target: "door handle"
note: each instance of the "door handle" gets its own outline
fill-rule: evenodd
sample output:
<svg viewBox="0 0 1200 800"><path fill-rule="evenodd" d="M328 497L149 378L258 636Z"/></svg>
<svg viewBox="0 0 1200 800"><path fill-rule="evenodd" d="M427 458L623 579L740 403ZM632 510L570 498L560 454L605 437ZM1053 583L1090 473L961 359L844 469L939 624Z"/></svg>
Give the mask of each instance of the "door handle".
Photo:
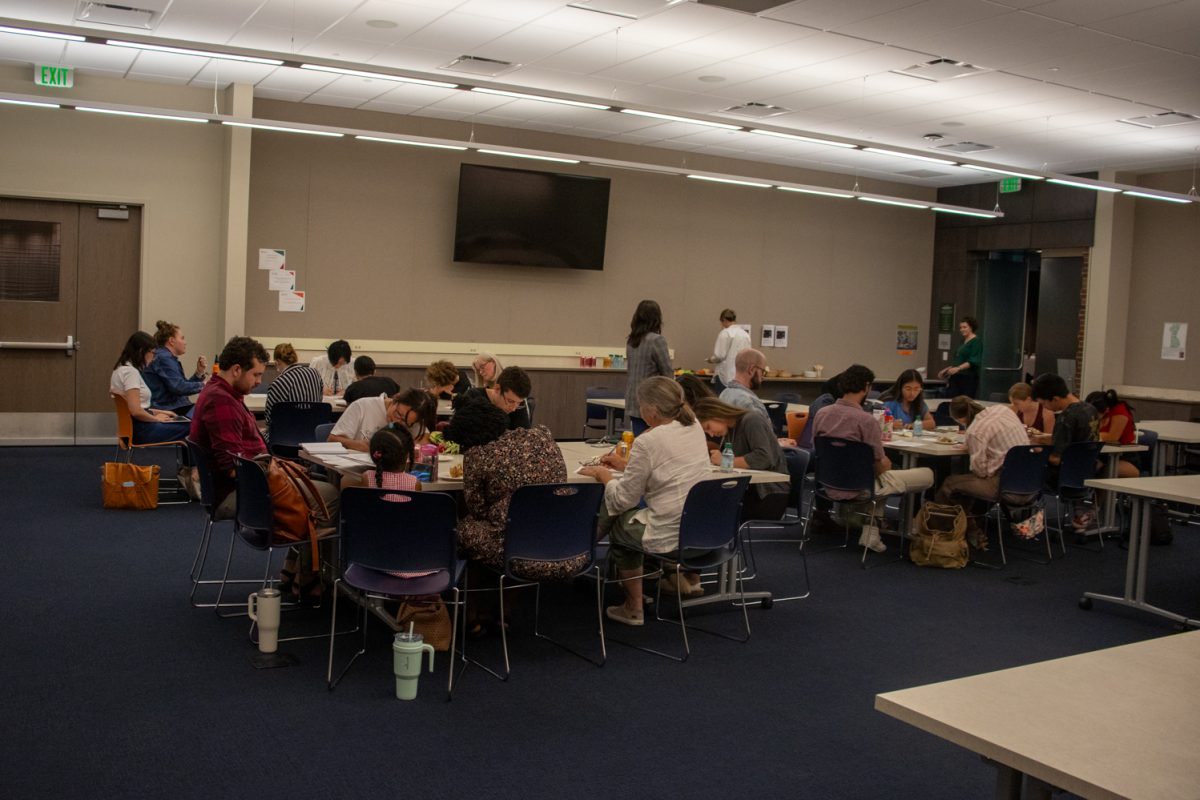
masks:
<svg viewBox="0 0 1200 800"><path fill-rule="evenodd" d="M1022 365L1018 365L1010 368L996 367L986 367L984 371L1018 371L1022 369Z"/></svg>
<svg viewBox="0 0 1200 800"><path fill-rule="evenodd" d="M65 342L0 342L0 349L27 350L63 350L68 357L73 356L76 350L80 349L80 344L72 335L68 335Z"/></svg>

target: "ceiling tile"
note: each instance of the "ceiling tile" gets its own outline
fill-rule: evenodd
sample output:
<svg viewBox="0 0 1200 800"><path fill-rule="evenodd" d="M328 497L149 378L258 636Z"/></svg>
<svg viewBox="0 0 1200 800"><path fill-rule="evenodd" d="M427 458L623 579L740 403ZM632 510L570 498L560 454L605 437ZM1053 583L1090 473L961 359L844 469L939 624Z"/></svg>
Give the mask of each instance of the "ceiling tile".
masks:
<svg viewBox="0 0 1200 800"><path fill-rule="evenodd" d="M623 61L639 57L655 51L655 48L623 40L616 36L607 35L595 38L541 59L537 63L538 67L576 73L588 74L621 64Z"/></svg>
<svg viewBox="0 0 1200 800"><path fill-rule="evenodd" d="M422 107L429 106L452 96L464 93L460 90L408 84L393 84L393 88L379 95L376 99L381 102L389 102L405 105L414 104Z"/></svg>
<svg viewBox="0 0 1200 800"><path fill-rule="evenodd" d="M309 31L293 31L283 28L257 24L250 24L239 30L228 42L231 46L267 51L290 53L298 53L311 44L316 34Z"/></svg>
<svg viewBox="0 0 1200 800"><path fill-rule="evenodd" d="M612 15L602 14L571 7L561 7L556 11L552 12L538 19L538 24L556 29L593 35L598 35L609 32L628 24L628 20Z"/></svg>
<svg viewBox="0 0 1200 800"><path fill-rule="evenodd" d="M110 47L102 44L72 42L67 44L62 62L81 69L98 69L126 71L137 55L137 51L125 48ZM0 40L0 53L7 52L7 47Z"/></svg>
<svg viewBox="0 0 1200 800"><path fill-rule="evenodd" d="M496 18L522 24L534 21L561 8L565 4L560 0L504 0L500 2L493 0L469 0L455 7L456 12Z"/></svg>
<svg viewBox="0 0 1200 800"><path fill-rule="evenodd" d="M986 0L926 0L914 5L907 5L900 9L870 17L837 28L837 32L873 40L895 43L902 41L914 34L933 34L995 17L1007 13L1008 9Z"/></svg>
<svg viewBox="0 0 1200 800"><path fill-rule="evenodd" d="M743 92L736 88L739 84L768 76L772 73L763 69L731 61L706 65L691 71L672 75L653 82L655 85L682 91L697 92L727 96L743 97ZM714 82L704 82L699 79L705 76L719 76L725 80ZM744 100L757 99L745 97Z"/></svg>
<svg viewBox="0 0 1200 800"><path fill-rule="evenodd" d="M0 34L0 61L18 63L28 63L33 62L53 64L58 64L66 48L66 42L13 34Z"/></svg>
<svg viewBox="0 0 1200 800"><path fill-rule="evenodd" d="M474 54L479 47L500 36L511 31L517 26L511 21L452 12L440 17L404 39L403 45L423 49L452 51L462 54ZM518 54L493 53L487 57L513 61L519 60Z"/></svg>
<svg viewBox="0 0 1200 800"><path fill-rule="evenodd" d="M753 17L713 33L679 43L674 49L684 52L706 55L722 59L732 59L814 35L818 32L760 17Z"/></svg>
<svg viewBox="0 0 1200 800"><path fill-rule="evenodd" d="M657 47L671 47L736 26L745 21L743 15L721 8L690 3L680 3L654 15L643 18L619 28L620 37L636 43Z"/></svg>
<svg viewBox="0 0 1200 800"><path fill-rule="evenodd" d="M1175 2L1177 0L1052 0L1036 6L1032 11L1037 14L1080 25L1087 25L1103 20L1133 12L1138 12Z"/></svg>
<svg viewBox="0 0 1200 800"><path fill-rule="evenodd" d="M874 43L830 33L819 33L808 37L739 57L735 61L775 71L791 70L878 47Z"/></svg>
<svg viewBox="0 0 1200 800"><path fill-rule="evenodd" d="M250 25L273 27L290 30L318 33L335 24L361 4L361 0L320 0L316 2L296 2L296 0L266 0L258 8L249 21Z"/></svg>
<svg viewBox="0 0 1200 800"><path fill-rule="evenodd" d="M637 84L649 84L667 77L695 70L713 63L711 59L701 56L667 50L661 50L642 57L627 61L622 64L598 71L596 75Z"/></svg>
<svg viewBox="0 0 1200 800"><path fill-rule="evenodd" d="M1178 0L1178 2L1163 5L1138 13L1126 14L1095 23L1093 27L1116 35L1194 55L1200 55L1200 0Z"/></svg>
<svg viewBox="0 0 1200 800"><path fill-rule="evenodd" d="M832 30L896 10L917 5L922 0L802 0L762 12L762 16L824 30Z"/></svg>
<svg viewBox="0 0 1200 800"><path fill-rule="evenodd" d="M511 61L524 64L534 63L545 57L567 49L592 38L590 34L568 32L536 24L528 24L496 38L477 48L471 53L474 55Z"/></svg>
<svg viewBox="0 0 1200 800"><path fill-rule="evenodd" d="M302 102L310 93L306 92L280 89L266 89L259 86L254 87L254 94L255 98L261 98L291 102Z"/></svg>
<svg viewBox="0 0 1200 800"><path fill-rule="evenodd" d="M338 79L335 75L287 67L279 67L256 84L256 94L258 89L288 92L296 92L306 95L316 91Z"/></svg>
<svg viewBox="0 0 1200 800"><path fill-rule="evenodd" d="M391 45L420 30L445 14L445 8L425 6L420 4L392 2L384 0L367 0L327 29L324 33L340 38L359 40ZM381 28L367 25L372 20L385 20L397 24L392 28Z"/></svg>
<svg viewBox="0 0 1200 800"><path fill-rule="evenodd" d="M249 21L257 5L233 0L212 0L208 2L175 2L170 5L155 29L154 35L196 42L226 43L243 26ZM108 27L116 39L116 32L123 29Z"/></svg>
<svg viewBox="0 0 1200 800"><path fill-rule="evenodd" d="M200 71L211 59L202 57L172 54L147 51L140 51L130 68L129 73L130 77L145 76L153 76L157 78L171 78L190 79Z"/></svg>
<svg viewBox="0 0 1200 800"><path fill-rule="evenodd" d="M192 78L190 84L211 87L215 84L220 87L225 87L234 82L254 85L280 68L274 66L233 62L213 59Z"/></svg>

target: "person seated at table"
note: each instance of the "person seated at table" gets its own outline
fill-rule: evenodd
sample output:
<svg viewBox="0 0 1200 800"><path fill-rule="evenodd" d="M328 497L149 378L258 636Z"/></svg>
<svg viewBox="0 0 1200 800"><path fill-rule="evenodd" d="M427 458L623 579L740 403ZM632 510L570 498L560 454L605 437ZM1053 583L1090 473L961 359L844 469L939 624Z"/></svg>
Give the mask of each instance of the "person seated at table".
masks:
<svg viewBox="0 0 1200 800"><path fill-rule="evenodd" d="M806 426L797 442L797 446L810 452L814 451L814 444L813 440L817 413L828 406L833 405L840 396L838 381L840 374L830 377L821 384L818 397L809 406L809 414Z"/></svg>
<svg viewBox="0 0 1200 800"><path fill-rule="evenodd" d="M159 319L156 325L157 329L154 337L156 343L155 358L143 371L143 377L151 392L152 406L186 417L194 405L190 396L197 394L208 379L207 362L203 355L198 358L195 371L190 378L186 378L179 357L185 354L187 349L186 338L179 326Z"/></svg>
<svg viewBox="0 0 1200 800"><path fill-rule="evenodd" d="M472 362L472 368L474 379L474 387L479 388L487 388L493 385L496 381L503 368L497 357L489 353L479 353Z"/></svg>
<svg viewBox="0 0 1200 800"><path fill-rule="evenodd" d="M350 364L352 353L349 343L344 340L337 340L328 345L326 355L316 357L310 362L310 366L322 376L324 394L328 396L341 396L345 390L353 382L353 374Z"/></svg>
<svg viewBox="0 0 1200 800"><path fill-rule="evenodd" d="M1035 432L1052 435L1055 423L1055 415L1040 403L1032 399L1032 387L1027 383L1022 382L1013 385L1008 392L1009 405L1018 416L1032 436Z"/></svg>
<svg viewBox="0 0 1200 800"><path fill-rule="evenodd" d="M353 368L355 375L355 381L345 388L343 399L347 405L365 397L376 397L383 393L390 396L399 392L400 388L394 379L389 377L376 375L376 364L373 358L367 355L361 355L353 361Z"/></svg>
<svg viewBox="0 0 1200 800"><path fill-rule="evenodd" d="M373 434L369 443L369 452L374 468L366 470L361 476L347 475L342 481L342 487L359 486L407 491L419 491L423 488L420 480L411 473L415 457L415 445L406 427L397 426L380 429Z"/></svg>
<svg viewBox="0 0 1200 800"><path fill-rule="evenodd" d="M933 472L929 468L895 469L883 449L880 424L862 407L874 380L874 373L867 367L855 364L839 376L838 381L841 397L833 404L822 409L815 421L814 438L824 437L839 438L869 444L874 454L875 488L876 500L873 507L868 502L865 508L854 508L855 516L869 514L872 520L883 517L884 497L918 491L931 487L934 482ZM865 526L859 544L880 552L887 549L873 529ZM836 501L855 501L860 498L856 492L827 488L826 493Z"/></svg>
<svg viewBox="0 0 1200 800"><path fill-rule="evenodd" d="M143 375L143 371L156 358L156 342L147 332L137 331L129 337L114 367L110 380L110 393L126 402L132 421L132 443L137 445L172 442L183 443L188 434L187 418L178 416L175 412L152 407L152 394Z"/></svg>
<svg viewBox="0 0 1200 800"><path fill-rule="evenodd" d="M341 443L348 449L369 452L369 439L378 430L388 426L404 426L416 444L428 442L429 433L436 421L436 401L432 396L420 389L408 389L391 396L384 395L362 398L349 405L335 424L328 437L328 441Z"/></svg>
<svg viewBox="0 0 1200 800"><path fill-rule="evenodd" d="M1042 403L1057 416L1052 437L1042 434L1030 438L1036 443L1050 443L1052 447L1046 479L1047 489L1057 490L1062 454L1069 445L1078 442L1097 441L1099 418L1094 407L1081 401L1068 387L1064 379L1058 375L1046 373L1036 377L1031 385L1033 399ZM1095 527L1095 513L1089 509L1075 511L1072 517L1072 525L1078 534ZM1099 473L1103 465L1101 461L1096 462L1095 472Z"/></svg>
<svg viewBox="0 0 1200 800"><path fill-rule="evenodd" d="M452 400L454 396L469 390L471 386L466 378L453 363L447 360L438 360L430 364L425 370L425 389L438 399Z"/></svg>
<svg viewBox="0 0 1200 800"><path fill-rule="evenodd" d="M923 377L916 369L908 369L901 373L892 387L885 392L881 398L884 402L885 407L895 420L899 420L907 428L912 429L916 419L920 418L925 430L931 431L937 426L923 395Z"/></svg>
<svg viewBox="0 0 1200 800"><path fill-rule="evenodd" d="M638 404L648 429L635 439L627 459L614 452L601 457L599 466L583 466L578 472L595 478L606 486L598 524L599 535L609 537L611 561L615 564L625 595L624 604L606 607L607 618L630 626L644 625L642 578L644 553L668 554L678 549L679 531L684 502L693 485L712 476L705 435L691 408L685 403L682 389L673 379L657 375L643 380L638 389ZM667 584L663 588L683 596L704 593L697 575L682 574L680 584ZM614 471L624 473L617 481Z"/></svg>
<svg viewBox="0 0 1200 800"><path fill-rule="evenodd" d="M1096 391L1089 394L1085 400L1099 413L1098 437L1102 442L1124 445L1130 445L1136 442L1136 433L1132 407L1120 398L1115 390L1109 389L1105 391ZM1116 477L1127 478L1140 476L1140 468L1127 454L1120 458Z"/></svg>
<svg viewBox="0 0 1200 800"><path fill-rule="evenodd" d="M469 403L487 402L499 409L507 415L508 429L530 428L531 421L526 400L531 392L531 382L526 372L518 367L509 367L502 370L495 383L487 388L474 387L455 397L452 403L455 413Z"/></svg>
<svg viewBox="0 0 1200 800"><path fill-rule="evenodd" d="M973 549L987 550L987 538L979 526L978 501L993 503L999 500L1000 471L1009 450L1013 447L1029 445L1029 438L1024 425L1003 403L986 407L961 394L950 401L950 416L965 429L964 444L969 455L969 469L967 473L948 476L942 483L935 496L936 503L964 505L968 517L967 540ZM1012 499L1014 504L1023 499ZM1029 497L1022 505L1033 500Z"/></svg>
<svg viewBox="0 0 1200 800"><path fill-rule="evenodd" d="M707 382L695 374L687 373L676 378L684 394L685 402L694 408L698 401L705 398L716 398L712 382Z"/></svg>
<svg viewBox="0 0 1200 800"><path fill-rule="evenodd" d="M268 440L270 436L272 407L276 402L322 402L323 386L319 373L310 367L298 363L298 356L293 346L289 343L278 343L274 349L273 356L278 374L268 387L265 404L265 416Z"/></svg>
<svg viewBox="0 0 1200 800"><path fill-rule="evenodd" d="M693 407L696 416L709 439L719 442L718 449L711 451L708 459L715 465L721 464L720 447L727 441L733 443L734 468L761 470L788 474L787 462L782 449L769 423L756 413L726 403L716 398L702 398ZM776 520L782 517L786 509L790 486L788 482L755 483L747 490L742 507L742 519Z"/></svg>

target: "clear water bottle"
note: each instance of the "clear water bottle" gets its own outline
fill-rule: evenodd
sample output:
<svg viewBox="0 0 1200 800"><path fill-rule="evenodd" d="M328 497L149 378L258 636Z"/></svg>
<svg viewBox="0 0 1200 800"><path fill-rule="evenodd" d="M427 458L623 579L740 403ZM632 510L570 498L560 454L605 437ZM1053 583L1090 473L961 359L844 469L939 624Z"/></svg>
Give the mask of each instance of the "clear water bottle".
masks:
<svg viewBox="0 0 1200 800"><path fill-rule="evenodd" d="M734 452L731 442L726 442L722 449L720 469L725 472L729 472L733 470L734 458Z"/></svg>
<svg viewBox="0 0 1200 800"><path fill-rule="evenodd" d="M915 416L914 418L912 430L914 437L919 437L923 435L923 419L919 416Z"/></svg>

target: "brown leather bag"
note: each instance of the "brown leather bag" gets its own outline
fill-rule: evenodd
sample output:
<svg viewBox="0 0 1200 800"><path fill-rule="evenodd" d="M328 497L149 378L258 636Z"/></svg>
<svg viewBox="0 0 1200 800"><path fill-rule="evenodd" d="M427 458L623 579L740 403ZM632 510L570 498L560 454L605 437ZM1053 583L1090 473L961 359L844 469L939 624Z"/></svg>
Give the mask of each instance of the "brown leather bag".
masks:
<svg viewBox="0 0 1200 800"><path fill-rule="evenodd" d="M401 631L407 631L411 623L414 632L422 634L424 642L431 645L437 652L445 652L450 649L452 634L452 624L447 607L441 597L433 596L426 598L411 598L401 602L396 618L397 626Z"/></svg>
<svg viewBox="0 0 1200 800"><path fill-rule="evenodd" d="M276 536L286 541L310 541L314 566L320 564L318 538L328 532L317 527L317 520L328 520L329 511L315 485L303 467L293 462L271 457L266 466Z"/></svg>

